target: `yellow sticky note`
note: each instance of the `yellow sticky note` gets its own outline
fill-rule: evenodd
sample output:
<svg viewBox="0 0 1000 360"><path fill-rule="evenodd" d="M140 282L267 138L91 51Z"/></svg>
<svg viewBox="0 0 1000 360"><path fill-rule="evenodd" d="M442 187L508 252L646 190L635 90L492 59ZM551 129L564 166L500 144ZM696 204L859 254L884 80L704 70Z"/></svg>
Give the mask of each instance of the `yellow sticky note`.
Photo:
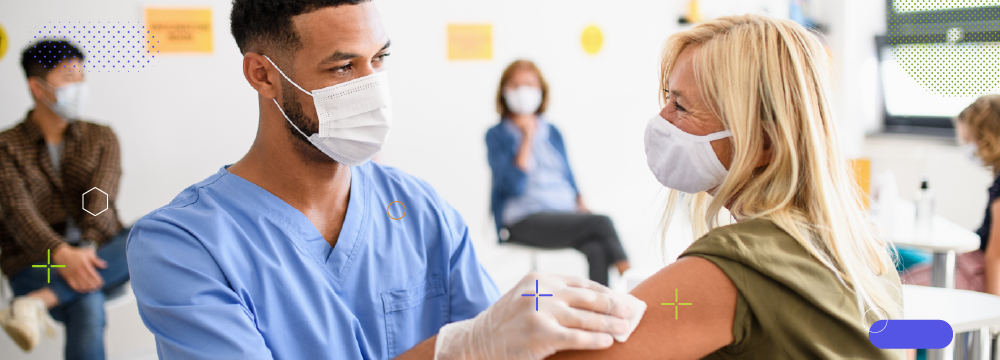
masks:
<svg viewBox="0 0 1000 360"><path fill-rule="evenodd" d="M489 24L449 24L447 28L448 45L448 60L488 60L492 59L492 26Z"/></svg>
<svg viewBox="0 0 1000 360"><path fill-rule="evenodd" d="M603 45L603 34L599 27L595 25L590 25L584 29L581 38L582 46L587 53L593 55L597 54L601 49Z"/></svg>
<svg viewBox="0 0 1000 360"><path fill-rule="evenodd" d="M9 41L9 39L6 34L1 24L0 27L0 58L1 60L4 56L8 47Z"/></svg>
<svg viewBox="0 0 1000 360"><path fill-rule="evenodd" d="M147 49L152 53L212 53L213 47L211 8L145 8L147 36Z"/></svg>

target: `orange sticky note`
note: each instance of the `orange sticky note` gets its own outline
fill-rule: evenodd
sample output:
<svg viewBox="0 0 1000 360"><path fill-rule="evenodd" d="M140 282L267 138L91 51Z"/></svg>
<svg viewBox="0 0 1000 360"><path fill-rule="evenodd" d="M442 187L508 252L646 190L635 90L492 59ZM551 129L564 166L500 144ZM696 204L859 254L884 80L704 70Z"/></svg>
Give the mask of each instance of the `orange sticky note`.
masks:
<svg viewBox="0 0 1000 360"><path fill-rule="evenodd" d="M146 36L147 48L152 54L175 53L212 53L213 47L211 8L145 8L146 28L149 32Z"/></svg>
<svg viewBox="0 0 1000 360"><path fill-rule="evenodd" d="M870 200L871 176L871 163L870 159L860 158L849 160L851 166L855 174L855 178L859 187L862 191L863 195L863 205L867 208L869 205Z"/></svg>
<svg viewBox="0 0 1000 360"><path fill-rule="evenodd" d="M488 60L492 59L492 26L489 24L449 24L447 28L448 48L448 60Z"/></svg>

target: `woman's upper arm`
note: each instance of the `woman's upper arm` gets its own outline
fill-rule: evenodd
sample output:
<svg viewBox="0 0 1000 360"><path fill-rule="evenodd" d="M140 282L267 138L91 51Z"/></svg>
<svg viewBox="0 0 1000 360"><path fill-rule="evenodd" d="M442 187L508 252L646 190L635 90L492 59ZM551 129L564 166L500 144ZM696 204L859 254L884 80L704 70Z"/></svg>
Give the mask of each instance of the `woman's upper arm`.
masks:
<svg viewBox="0 0 1000 360"><path fill-rule="evenodd" d="M610 349L595 351L576 351L559 353L549 359L700 359L713 352L734 342L733 329L737 298L737 288L720 268L710 261L700 257L687 256L666 267L636 287L631 293L647 303L648 307L639 325L625 343L615 343Z"/></svg>

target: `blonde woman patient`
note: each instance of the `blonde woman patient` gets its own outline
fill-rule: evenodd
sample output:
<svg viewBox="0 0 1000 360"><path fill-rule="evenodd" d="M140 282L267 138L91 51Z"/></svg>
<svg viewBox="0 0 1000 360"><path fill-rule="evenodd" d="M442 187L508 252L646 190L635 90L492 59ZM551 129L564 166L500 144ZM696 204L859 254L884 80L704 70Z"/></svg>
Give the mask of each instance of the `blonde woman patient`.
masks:
<svg viewBox="0 0 1000 360"><path fill-rule="evenodd" d="M885 243L866 219L859 192L839 147L830 106L830 66L827 54L817 37L794 22L746 14L705 22L670 37L665 44L661 69L663 111L649 121L645 135L647 161L656 178L672 192L663 224L668 224L679 191L689 193L694 233L702 235L675 261L631 291L650 306L629 340L600 351L557 353L555 359L903 359L903 350L881 350L869 343L867 326L880 318L902 318L901 285ZM720 213L735 220L718 224Z"/></svg>

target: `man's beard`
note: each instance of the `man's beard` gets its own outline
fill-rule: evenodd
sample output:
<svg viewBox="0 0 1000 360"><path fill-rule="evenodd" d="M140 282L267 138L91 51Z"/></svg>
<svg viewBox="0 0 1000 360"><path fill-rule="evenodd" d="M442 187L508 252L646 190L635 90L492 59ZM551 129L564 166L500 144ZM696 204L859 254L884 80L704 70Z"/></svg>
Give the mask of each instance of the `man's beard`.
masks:
<svg viewBox="0 0 1000 360"><path fill-rule="evenodd" d="M285 115L289 119L291 123L286 122L284 127L288 130L288 135L295 139L292 145L296 153L308 160L322 162L330 162L334 161L310 142L307 138L312 135L318 133L319 129L318 121L313 121L305 115L301 104L296 98L297 89L293 88L293 85L282 79L282 107Z"/></svg>

